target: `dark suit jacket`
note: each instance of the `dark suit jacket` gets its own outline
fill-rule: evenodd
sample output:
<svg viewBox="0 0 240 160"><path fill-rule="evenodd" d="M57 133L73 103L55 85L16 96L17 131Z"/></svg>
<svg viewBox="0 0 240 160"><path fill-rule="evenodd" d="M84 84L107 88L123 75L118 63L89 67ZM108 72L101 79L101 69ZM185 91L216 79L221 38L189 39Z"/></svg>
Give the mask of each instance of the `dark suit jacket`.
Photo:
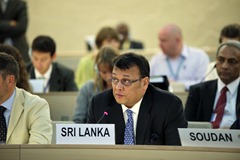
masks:
<svg viewBox="0 0 240 160"><path fill-rule="evenodd" d="M186 104L185 109L185 115L188 121L205 121L210 122L213 111L214 103L217 90L217 80L211 80L213 81L209 81L197 84L190 87L189 94ZM237 97L236 102L236 107L240 102L240 86L239 84L238 89Z"/></svg>
<svg viewBox="0 0 240 160"><path fill-rule="evenodd" d="M143 98L140 108L138 118L136 133L136 144L142 144L165 145L181 145L179 136L177 128L187 128L187 123L183 111L182 103L180 99L174 95L168 92L158 89L151 85L150 84ZM88 123L94 123L98 122L106 108L108 112L108 116L106 116L98 123L108 123L115 124L115 128L116 144L124 144L124 136L125 124L121 105L116 102L111 89L94 96L92 100L89 108Z"/></svg>
<svg viewBox="0 0 240 160"><path fill-rule="evenodd" d="M18 0L9 0L6 10L4 13L3 13L0 8L0 43L3 43L6 38L10 37L12 41L14 46L18 49L23 56L23 58L26 63L30 61L30 59L28 55L28 44L25 35L27 29L28 21L27 9L26 2ZM16 26L10 26L9 23L12 20L18 21Z"/></svg>
<svg viewBox="0 0 240 160"><path fill-rule="evenodd" d="M66 68L66 67L57 63L52 63L53 66L52 71L50 78L50 87L49 91L78 91L78 89L74 81L74 72L70 69ZM30 79L36 79L36 78L33 65L31 63L27 65L27 70L30 76Z"/></svg>

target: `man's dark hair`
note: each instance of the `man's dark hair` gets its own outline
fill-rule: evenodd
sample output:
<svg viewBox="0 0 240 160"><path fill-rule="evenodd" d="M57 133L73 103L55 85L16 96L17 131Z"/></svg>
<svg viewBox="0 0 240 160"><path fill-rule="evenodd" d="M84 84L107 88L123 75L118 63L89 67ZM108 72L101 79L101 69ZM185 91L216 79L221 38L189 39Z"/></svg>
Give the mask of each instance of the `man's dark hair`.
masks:
<svg viewBox="0 0 240 160"><path fill-rule="evenodd" d="M17 62L14 58L14 57L10 55L3 52L0 52L0 74L2 77L4 81L8 75L13 75L15 78L15 82L17 83L19 76L19 67Z"/></svg>
<svg viewBox="0 0 240 160"><path fill-rule="evenodd" d="M240 41L240 25L238 24L230 24L226 26L221 30L221 31L219 39L219 43L222 43L222 38L225 37L231 39L238 39L236 40Z"/></svg>
<svg viewBox="0 0 240 160"><path fill-rule="evenodd" d="M47 36L44 36L42 35L37 37L33 40L32 47L32 51L48 52L52 53L51 54L51 58L53 56L56 50L56 45L54 41L51 37Z"/></svg>
<svg viewBox="0 0 240 160"><path fill-rule="evenodd" d="M137 66L139 69L140 73L140 77L144 78L145 77L149 77L150 75L150 69L149 64L147 60L144 56L140 55L130 52L123 54L117 57L114 61L114 66L122 70L126 70L131 68L132 67Z"/></svg>

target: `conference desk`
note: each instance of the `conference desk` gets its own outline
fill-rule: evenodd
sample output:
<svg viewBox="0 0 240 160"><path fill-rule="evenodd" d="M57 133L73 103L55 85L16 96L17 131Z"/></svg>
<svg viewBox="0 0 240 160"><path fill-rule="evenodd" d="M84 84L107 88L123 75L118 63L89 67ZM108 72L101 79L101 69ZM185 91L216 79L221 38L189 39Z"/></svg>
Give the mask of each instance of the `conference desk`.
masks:
<svg viewBox="0 0 240 160"><path fill-rule="evenodd" d="M116 145L0 145L0 160L65 160L122 160L126 159L135 160L217 160L240 160L240 148L221 148L199 147L194 147L172 146L158 146L136 145L132 146Z"/></svg>

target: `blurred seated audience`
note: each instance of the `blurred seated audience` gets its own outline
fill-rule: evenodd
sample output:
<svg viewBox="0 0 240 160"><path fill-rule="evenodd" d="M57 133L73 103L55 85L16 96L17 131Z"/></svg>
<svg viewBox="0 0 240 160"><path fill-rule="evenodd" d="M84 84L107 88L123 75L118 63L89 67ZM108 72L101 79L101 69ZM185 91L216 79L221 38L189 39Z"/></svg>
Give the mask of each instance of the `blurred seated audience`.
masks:
<svg viewBox="0 0 240 160"><path fill-rule="evenodd" d="M222 29L220 33L219 42L220 44L226 42L228 40L235 40L240 41L240 24L234 23L236 24L230 24L226 26ZM207 69L205 81L210 80L217 79L218 77L216 69L216 62L214 62L216 61L212 62L208 65L208 69Z"/></svg>
<svg viewBox="0 0 240 160"><path fill-rule="evenodd" d="M81 88L86 81L93 79L96 75L96 73L94 69L94 65L95 59L98 53L98 52L96 49L93 53L86 55L79 60L78 67L77 66L75 81L79 89ZM119 41L117 33L113 28L109 27L104 27L100 29L96 36L95 42L97 49L101 49L99 48L106 46L110 46L118 50L119 48Z"/></svg>
<svg viewBox="0 0 240 160"><path fill-rule="evenodd" d="M190 87L189 93L186 104L185 109L185 115L188 121L202 121L211 122L214 128L229 128L237 118L237 108L240 104L240 42L236 41L227 41L219 46L217 50L216 61L216 68L218 76L218 79L213 80L199 83Z"/></svg>
<svg viewBox="0 0 240 160"><path fill-rule="evenodd" d="M90 103L91 98L98 93L99 93L107 89L112 88L111 77L111 75L113 67L113 61L118 55L118 51L110 47L104 47L100 49L95 61L95 68L97 72L97 74L96 78L88 81L81 88L77 97L77 102L74 113L73 121L76 123L86 123L87 120L88 106Z"/></svg>
<svg viewBox="0 0 240 160"><path fill-rule="evenodd" d="M14 59L18 62L19 68L19 78L16 85L19 88L21 88L29 92L32 92L30 85L28 79L29 81L29 76L26 69L25 63L18 49L12 46L7 45L3 44L0 44L0 52L3 52L8 54L14 57Z"/></svg>
<svg viewBox="0 0 240 160"><path fill-rule="evenodd" d="M138 41L132 39L130 35L130 31L128 25L125 23L119 23L116 28L117 31L119 36L120 42L120 49L124 50L133 49L144 49L144 46L142 42Z"/></svg>
<svg viewBox="0 0 240 160"><path fill-rule="evenodd" d="M191 85L198 83L202 81L205 75L209 61L209 57L204 51L200 49L187 46L183 41L183 37L181 29L177 25L173 24L169 24L160 29L158 37L159 41L159 46L162 50L162 51L153 56L150 62L150 69L151 67L150 74L151 76L166 75L170 82L170 87L172 82L180 82L184 84L186 90L188 90Z"/></svg>
<svg viewBox="0 0 240 160"><path fill-rule="evenodd" d="M54 41L51 37L43 35L41 35L36 37L33 41L32 46L32 50L31 61L33 62L27 65L27 70L30 76L30 79L42 79L44 80L43 91L45 93L49 92L64 91L78 91L77 85L75 84L74 79L74 71L56 62L52 62L55 60L56 56L56 45Z"/></svg>

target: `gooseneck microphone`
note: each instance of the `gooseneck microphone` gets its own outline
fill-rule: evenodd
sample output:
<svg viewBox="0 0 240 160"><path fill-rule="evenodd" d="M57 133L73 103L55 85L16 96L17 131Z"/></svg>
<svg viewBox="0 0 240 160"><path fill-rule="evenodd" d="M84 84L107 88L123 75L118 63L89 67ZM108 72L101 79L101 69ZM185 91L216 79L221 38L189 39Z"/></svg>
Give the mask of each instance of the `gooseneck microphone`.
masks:
<svg viewBox="0 0 240 160"><path fill-rule="evenodd" d="M202 82L207 78L205 77L209 76L216 67L216 63L207 74L202 78L201 82Z"/></svg>
<svg viewBox="0 0 240 160"><path fill-rule="evenodd" d="M107 107L103 113L103 114L99 120L97 121L97 125L100 121L101 122L102 119L106 116L108 116L108 112L107 112L110 108L111 107Z"/></svg>

